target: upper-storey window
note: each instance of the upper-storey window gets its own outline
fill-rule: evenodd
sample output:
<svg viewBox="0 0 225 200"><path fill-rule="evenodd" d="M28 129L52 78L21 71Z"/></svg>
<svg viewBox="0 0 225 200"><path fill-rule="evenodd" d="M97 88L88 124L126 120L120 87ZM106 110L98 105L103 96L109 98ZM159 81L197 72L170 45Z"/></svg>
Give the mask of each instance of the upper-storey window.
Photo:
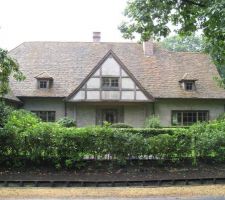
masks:
<svg viewBox="0 0 225 200"><path fill-rule="evenodd" d="M119 78L117 77L103 77L102 80L102 88L109 89L114 89L119 88Z"/></svg>
<svg viewBox="0 0 225 200"><path fill-rule="evenodd" d="M43 89L47 89L49 86L49 84L47 80L39 80L39 88Z"/></svg>
<svg viewBox="0 0 225 200"><path fill-rule="evenodd" d="M188 82L184 82L184 86L186 91L190 91L195 90L195 85L194 81L186 81Z"/></svg>
<svg viewBox="0 0 225 200"><path fill-rule="evenodd" d="M35 78L37 79L38 88L41 89L47 89L51 87L53 83L53 77L52 77L46 72L42 72L42 73L34 77Z"/></svg>
<svg viewBox="0 0 225 200"><path fill-rule="evenodd" d="M198 79L191 74L189 73L185 73L181 79L179 81L181 85L182 89L184 89L186 91L195 91L196 89L196 85L195 83Z"/></svg>

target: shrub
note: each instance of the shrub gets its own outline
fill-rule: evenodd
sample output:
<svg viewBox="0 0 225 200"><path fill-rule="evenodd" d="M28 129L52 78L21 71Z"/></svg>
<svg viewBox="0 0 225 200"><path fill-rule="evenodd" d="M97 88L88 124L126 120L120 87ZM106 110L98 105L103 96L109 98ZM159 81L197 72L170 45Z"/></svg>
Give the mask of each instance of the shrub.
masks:
<svg viewBox="0 0 225 200"><path fill-rule="evenodd" d="M96 158L102 158L109 155L113 160L121 164L126 164L126 160L149 156L154 158L158 161L166 163L166 159L171 159L180 162L184 159L188 158L194 162L204 158L210 158L217 162L225 161L225 121L215 121L208 123L199 123L192 126L188 129L178 128L142 129L130 128L111 128L107 126L103 127L73 128L75 127L68 128L64 127L57 123L50 123L40 122L38 118L30 112L21 111L14 111L10 114L9 119L4 128L0 130L0 161L7 159L12 159L12 166L20 166L22 158L36 165L41 163L50 162L52 166L59 168L63 167L72 168L77 165L77 161L81 161L90 156Z"/></svg>
<svg viewBox="0 0 225 200"><path fill-rule="evenodd" d="M193 145L194 143L193 149L195 156L196 159L201 158L211 158L217 161L225 161L225 121L221 120L217 121L216 120L209 123L198 123L194 125L190 128L190 133L192 134L193 138Z"/></svg>
<svg viewBox="0 0 225 200"><path fill-rule="evenodd" d="M6 129L12 132L18 132L16 133L23 132L24 132L28 130L28 129L32 129L34 126L40 122L40 120L35 114L25 110L20 109L22 110L15 110L9 114L8 119L5 125Z"/></svg>
<svg viewBox="0 0 225 200"><path fill-rule="evenodd" d="M146 119L145 124L145 128L159 128L160 126L160 120L158 116L155 116L154 115L150 116L150 117Z"/></svg>
<svg viewBox="0 0 225 200"><path fill-rule="evenodd" d="M3 102L0 98L0 127L3 127L7 121L9 115L13 110L13 108L9 106L5 105L4 100Z"/></svg>
<svg viewBox="0 0 225 200"><path fill-rule="evenodd" d="M132 126L124 123L116 123L114 124L113 124L109 127L112 128L134 128Z"/></svg>
<svg viewBox="0 0 225 200"><path fill-rule="evenodd" d="M59 118L58 123L64 127L76 127L76 122L72 119L68 117L65 117L60 119Z"/></svg>

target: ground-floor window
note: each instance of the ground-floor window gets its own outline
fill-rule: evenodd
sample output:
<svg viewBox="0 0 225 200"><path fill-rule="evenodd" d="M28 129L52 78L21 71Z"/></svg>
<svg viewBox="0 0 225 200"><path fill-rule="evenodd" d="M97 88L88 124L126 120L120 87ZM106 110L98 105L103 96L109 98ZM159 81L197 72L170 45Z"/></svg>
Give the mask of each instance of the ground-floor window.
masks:
<svg viewBox="0 0 225 200"><path fill-rule="evenodd" d="M43 120L41 121L48 122L54 122L55 120L55 113L57 112L53 111L31 111L34 113L40 118Z"/></svg>
<svg viewBox="0 0 225 200"><path fill-rule="evenodd" d="M208 121L209 119L209 111L172 111L172 125L176 125L187 126L192 125L192 124L197 122Z"/></svg>

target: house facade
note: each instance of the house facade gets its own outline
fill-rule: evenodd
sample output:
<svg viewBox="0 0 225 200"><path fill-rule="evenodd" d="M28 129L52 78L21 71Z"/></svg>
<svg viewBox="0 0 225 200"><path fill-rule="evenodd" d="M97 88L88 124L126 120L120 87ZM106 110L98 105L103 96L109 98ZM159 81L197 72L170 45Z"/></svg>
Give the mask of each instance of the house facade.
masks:
<svg viewBox="0 0 225 200"><path fill-rule="evenodd" d="M182 126L189 125L198 121L206 121L214 119L224 112L225 98L225 90L219 87L213 79L215 77L219 75L209 56L201 53L179 52L169 52L151 41L145 42L143 44L133 43L109 43L100 41L100 33L95 32L93 36L93 42L30 42L24 43L10 51L10 56L16 59L20 65L20 68L26 77L26 81L18 82L11 80L12 95L20 102L20 106L35 113L45 121L54 121L66 116L74 119L79 127L95 125L101 125L105 121L112 123L124 123L129 124L135 127L143 127L146 119L154 115L159 116L162 126Z"/></svg>

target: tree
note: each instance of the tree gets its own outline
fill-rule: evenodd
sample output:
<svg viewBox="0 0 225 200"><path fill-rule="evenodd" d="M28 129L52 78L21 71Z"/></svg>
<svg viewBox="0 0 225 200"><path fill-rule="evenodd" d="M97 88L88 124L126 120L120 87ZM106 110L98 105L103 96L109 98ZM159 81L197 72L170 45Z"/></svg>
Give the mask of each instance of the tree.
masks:
<svg viewBox="0 0 225 200"><path fill-rule="evenodd" d="M0 97L1 97L8 93L10 89L9 84L9 79L11 75L16 79L16 80L21 81L25 79L25 77L19 69L19 66L17 62L6 53L8 53L7 51L0 48Z"/></svg>
<svg viewBox="0 0 225 200"><path fill-rule="evenodd" d="M160 44L165 48L171 51L184 52L202 52L204 51L206 47L204 39L202 37L198 36L191 35L191 36L182 37L178 35L174 36L168 37L167 38L163 40Z"/></svg>
<svg viewBox="0 0 225 200"><path fill-rule="evenodd" d="M128 20L121 24L119 28L125 38L133 39L135 33L140 34L142 42L151 38L160 39L169 35L171 31L171 25L175 25L176 27L175 31L182 36L189 36L198 30L202 31L208 46L209 46L208 51L217 67L221 68L225 68L225 30L224 26L225 22L225 0L129 0L124 13Z"/></svg>

